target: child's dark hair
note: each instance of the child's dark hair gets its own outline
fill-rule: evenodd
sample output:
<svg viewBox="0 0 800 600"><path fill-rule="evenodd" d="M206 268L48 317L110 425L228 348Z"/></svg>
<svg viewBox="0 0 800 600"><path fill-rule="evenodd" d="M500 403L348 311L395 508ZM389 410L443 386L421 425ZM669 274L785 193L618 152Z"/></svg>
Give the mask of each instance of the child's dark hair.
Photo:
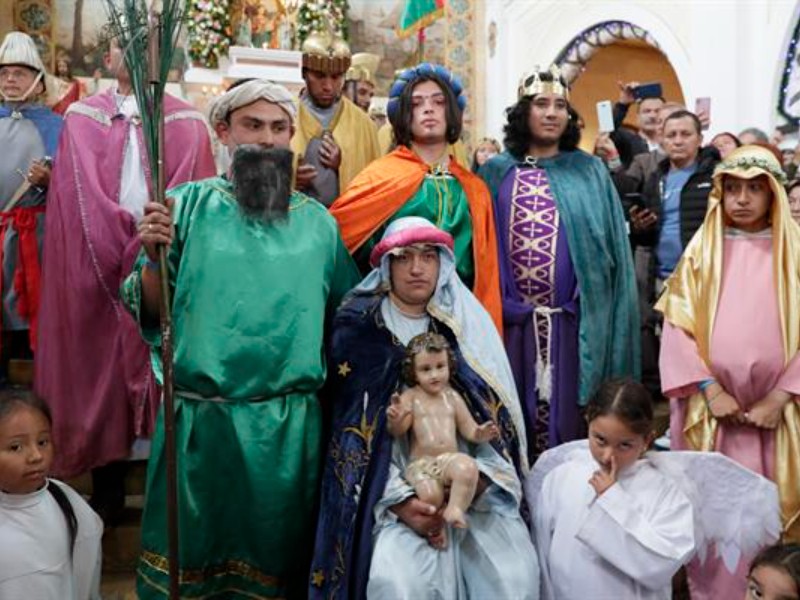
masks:
<svg viewBox="0 0 800 600"><path fill-rule="evenodd" d="M50 409L43 399L29 390L16 388L0 390L0 423L22 407L37 411L45 417L48 423L52 426L52 417ZM78 522L73 508L65 493L58 484L50 482L47 488L61 510L67 523L70 545L70 552L73 552L78 530Z"/></svg>
<svg viewBox="0 0 800 600"><path fill-rule="evenodd" d="M415 368L414 360L417 354L424 352L436 353L446 351L448 359L448 364L451 374L455 366L455 355L445 337L440 334L430 333L420 334L411 339L406 348L406 353L403 363L402 375L408 385L412 386L417 384L416 376L414 372Z"/></svg>
<svg viewBox="0 0 800 600"><path fill-rule="evenodd" d="M635 434L647 436L653 432L653 405L651 396L647 390L642 384L631 379L616 379L603 382L589 401L586 410L586 419L588 423L601 416L612 415L622 420Z"/></svg>
<svg viewBox="0 0 800 600"><path fill-rule="evenodd" d="M750 577L757 567L772 567L786 573L793 580L795 587L795 593L800 594L800 544L793 543L782 545L780 544L771 546L764 549L758 554L752 562L748 574Z"/></svg>
<svg viewBox="0 0 800 600"><path fill-rule="evenodd" d="M48 423L52 425L52 418L50 410L46 403L40 397L26 389L18 388L11 388L9 389L0 390L0 422L21 407L26 407L41 412L46 418Z"/></svg>

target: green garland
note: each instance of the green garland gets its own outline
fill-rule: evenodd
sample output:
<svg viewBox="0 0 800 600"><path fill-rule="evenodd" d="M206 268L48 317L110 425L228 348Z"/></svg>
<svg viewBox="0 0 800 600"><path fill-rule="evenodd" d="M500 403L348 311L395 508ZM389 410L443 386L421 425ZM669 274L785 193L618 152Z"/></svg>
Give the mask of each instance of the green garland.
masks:
<svg viewBox="0 0 800 600"><path fill-rule="evenodd" d="M297 26L298 42L300 46L311 33L316 32L326 31L329 23L337 34L347 41L349 37L348 20L347 21L348 5L348 0L307 0L300 6L297 19Z"/></svg>
<svg viewBox="0 0 800 600"><path fill-rule="evenodd" d="M187 25L189 54L191 59L196 66L214 69L218 67L220 58L226 55L231 41L230 0L188 0L187 15Z"/></svg>

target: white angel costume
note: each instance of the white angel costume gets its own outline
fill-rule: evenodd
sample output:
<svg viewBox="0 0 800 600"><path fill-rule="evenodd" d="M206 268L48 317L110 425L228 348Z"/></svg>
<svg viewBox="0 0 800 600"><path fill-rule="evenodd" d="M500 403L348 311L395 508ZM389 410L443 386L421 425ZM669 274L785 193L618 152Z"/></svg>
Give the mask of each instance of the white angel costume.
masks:
<svg viewBox="0 0 800 600"><path fill-rule="evenodd" d="M34 493L13 495L0 492L0 599L15 600L19 599L98 600L101 569L101 539L103 531L102 522L80 495L63 483L48 479L47 485ZM71 548L65 515L46 486L58 485L70 502L78 524L75 546Z"/></svg>
<svg viewBox="0 0 800 600"><path fill-rule="evenodd" d="M618 481L598 497L588 480L599 467L591 455L587 439L552 448L540 457L525 483L526 493L534 512L533 530L541 569L542 598L556 600L671 600L671 580L674 573L697 553L702 560L711 542L716 542L726 564L733 571L740 556L777 539L780 529L777 489L773 483L717 453L683 452L649 453L619 474Z"/></svg>

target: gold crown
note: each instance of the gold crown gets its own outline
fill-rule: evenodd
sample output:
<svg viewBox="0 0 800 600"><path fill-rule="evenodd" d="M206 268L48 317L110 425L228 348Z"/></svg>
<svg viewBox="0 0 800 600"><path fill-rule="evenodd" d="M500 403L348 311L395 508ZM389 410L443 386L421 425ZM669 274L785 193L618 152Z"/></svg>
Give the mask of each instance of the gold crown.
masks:
<svg viewBox="0 0 800 600"><path fill-rule="evenodd" d="M368 53L357 53L351 56L351 65L346 74L345 80L363 81L375 85L374 75L380 63L381 57L377 55Z"/></svg>
<svg viewBox="0 0 800 600"><path fill-rule="evenodd" d="M335 34L330 26L326 32L314 32L306 38L301 47L303 67L316 71L336 75L347 71L351 63L351 54L349 46L342 38Z"/></svg>
<svg viewBox="0 0 800 600"><path fill-rule="evenodd" d="M538 65L534 67L533 72L525 73L519 83L518 92L518 99L528 96L532 96L544 93L560 95L569 100L569 88L562 83L562 75L560 67L554 63L549 68L549 72L552 77L552 81L543 81L541 78L541 72Z"/></svg>

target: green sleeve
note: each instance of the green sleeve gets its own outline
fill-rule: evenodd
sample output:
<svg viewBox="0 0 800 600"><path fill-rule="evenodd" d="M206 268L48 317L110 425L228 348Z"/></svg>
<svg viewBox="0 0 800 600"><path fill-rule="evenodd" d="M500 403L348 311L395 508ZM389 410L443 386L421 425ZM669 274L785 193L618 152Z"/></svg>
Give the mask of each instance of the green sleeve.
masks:
<svg viewBox="0 0 800 600"><path fill-rule="evenodd" d="M130 274L125 279L122 283L120 289L120 296L126 308L139 326L142 336L146 343L152 346L160 347L160 340L161 336L159 327L149 326L142 321L142 271L145 267L147 260L145 252L141 249Z"/></svg>
<svg viewBox="0 0 800 600"><path fill-rule="evenodd" d="M161 347L161 333L159 325L150 323L143 320L142 309L143 298L142 289L142 272L148 260L145 252L142 247L130 273L123 281L120 287L120 296L126 308L139 326L142 336L146 343L154 347ZM170 294L171 299L174 295L174 289L181 253L182 241L185 227L180 226L186 222L185 208L188 202L183 201L181 190L188 190L184 185L168 195L174 201L172 213L175 224L175 237L168 253L168 259Z"/></svg>

